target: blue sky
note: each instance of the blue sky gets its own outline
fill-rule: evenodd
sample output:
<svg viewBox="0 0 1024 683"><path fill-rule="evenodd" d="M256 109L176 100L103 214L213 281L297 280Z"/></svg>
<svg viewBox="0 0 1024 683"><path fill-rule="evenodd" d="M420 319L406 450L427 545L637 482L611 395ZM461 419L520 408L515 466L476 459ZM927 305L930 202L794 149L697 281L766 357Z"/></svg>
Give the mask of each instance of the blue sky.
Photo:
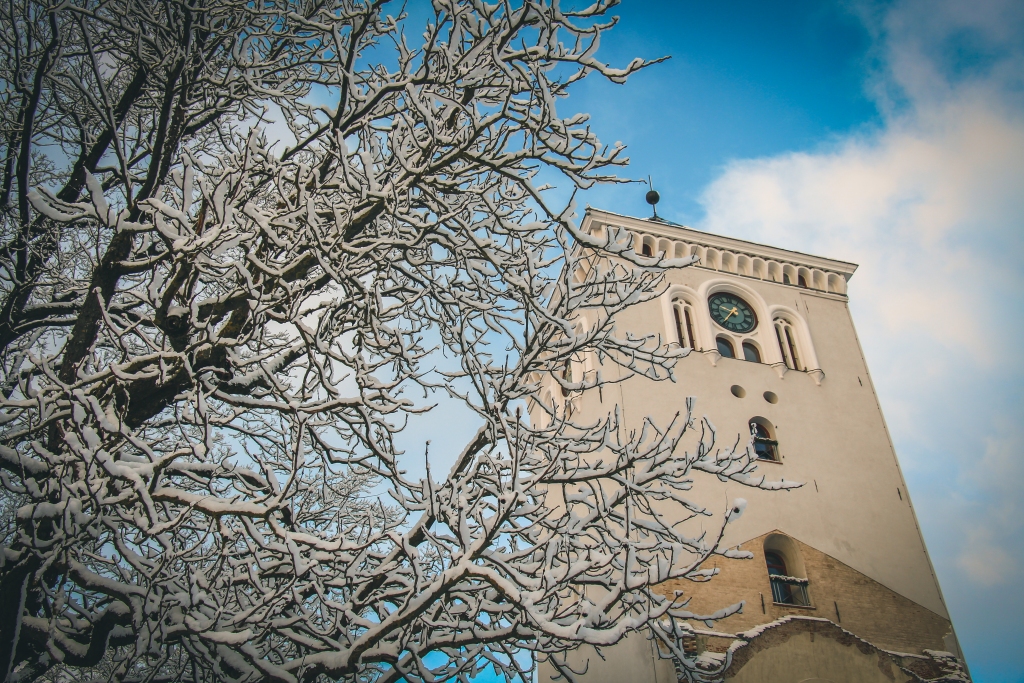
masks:
<svg viewBox="0 0 1024 683"><path fill-rule="evenodd" d="M588 111L602 140L628 144L632 178L651 176L662 195L659 214L692 227L860 263L850 288L851 307L932 558L976 682L1024 681L1024 501L1024 363L1020 349L1024 325L1024 2L969 2L824 3L807 1L702 3L626 0L618 10L622 23L602 44L604 58L622 64L634 56L673 56L621 86L586 81L567 102L565 111ZM580 202L633 215L649 215L642 186L628 185L587 191Z"/></svg>

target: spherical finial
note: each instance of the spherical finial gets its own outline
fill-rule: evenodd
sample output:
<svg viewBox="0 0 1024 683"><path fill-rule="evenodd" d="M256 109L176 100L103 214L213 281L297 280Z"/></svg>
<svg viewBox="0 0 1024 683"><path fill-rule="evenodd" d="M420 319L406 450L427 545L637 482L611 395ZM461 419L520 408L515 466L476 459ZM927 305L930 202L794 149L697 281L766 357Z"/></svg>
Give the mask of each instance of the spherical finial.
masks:
<svg viewBox="0 0 1024 683"><path fill-rule="evenodd" d="M657 204L660 200L660 196L658 192L652 189L646 193L646 202L653 206Z"/></svg>

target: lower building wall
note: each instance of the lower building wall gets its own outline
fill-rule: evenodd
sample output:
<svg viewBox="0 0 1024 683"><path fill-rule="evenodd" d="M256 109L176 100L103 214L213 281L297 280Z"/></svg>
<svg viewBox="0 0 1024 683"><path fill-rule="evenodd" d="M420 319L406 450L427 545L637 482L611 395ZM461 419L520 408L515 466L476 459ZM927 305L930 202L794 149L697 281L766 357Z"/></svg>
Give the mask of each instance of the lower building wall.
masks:
<svg viewBox="0 0 1024 683"><path fill-rule="evenodd" d="M919 683L926 681L949 683L965 683L970 680L964 667L950 653L929 651L920 655L888 653L823 619L797 617L785 619L748 634L745 642L733 641L730 648L731 660L721 677L730 683L760 683L768 681L775 683Z"/></svg>
<svg viewBox="0 0 1024 683"><path fill-rule="evenodd" d="M709 631L696 619L691 625L701 629L696 640L698 653L708 652L708 663L728 664L723 680L739 683L766 681L869 683L900 683L913 680L968 680L965 672L962 678L943 678L936 666L936 651L957 650L949 621L823 552L777 530L746 542L739 547L754 554L751 560L738 560L716 557L703 566L721 571L708 582L670 581L658 586L663 595L690 599L685 608L695 614L711 614L727 606L744 601L742 612L716 622ZM636 632L615 646L597 651L587 646L569 655L568 662L574 671L587 673L578 679L586 683L669 683L677 680L672 661L659 657L650 640ZM809 607L773 603L771 586L765 560L765 540L772 536L775 543L784 535L798 558L796 575L808 579ZM538 681L551 681L557 676L550 664L540 664Z"/></svg>
<svg viewBox="0 0 1024 683"><path fill-rule="evenodd" d="M896 653L883 650L825 619L797 615L733 636L698 631L698 655L690 662L695 680L742 683L971 683L965 666L949 652L928 650L921 654ZM633 633L617 645L603 649L600 655L592 648L583 648L569 655L566 661L581 683L674 683L678 680L672 662L657 655L648 639L638 633ZM537 681L542 682L558 679L555 669L547 662L539 665Z"/></svg>
<svg viewBox="0 0 1024 683"><path fill-rule="evenodd" d="M842 644L833 639L818 637L812 632L800 634L762 650L748 660L731 675L727 674L725 680L734 683L907 683L915 679L902 672L884 655L874 652L865 653L857 648Z"/></svg>
<svg viewBox="0 0 1024 683"><path fill-rule="evenodd" d="M807 607L774 604L764 556L764 542L770 533L741 544L740 548L755 555L751 560L735 560L717 557L704 564L705 568L717 567L721 573L708 582L670 581L659 586L667 597L678 590L691 599L686 609L697 614L711 614L725 606L745 601L742 613L717 621L713 629L729 633L737 633L792 615L824 618L836 623L844 629L885 650L917 654L930 650L946 650L948 641L943 639L953 630L948 620L897 593L823 552L792 538L802 557L811 605Z"/></svg>

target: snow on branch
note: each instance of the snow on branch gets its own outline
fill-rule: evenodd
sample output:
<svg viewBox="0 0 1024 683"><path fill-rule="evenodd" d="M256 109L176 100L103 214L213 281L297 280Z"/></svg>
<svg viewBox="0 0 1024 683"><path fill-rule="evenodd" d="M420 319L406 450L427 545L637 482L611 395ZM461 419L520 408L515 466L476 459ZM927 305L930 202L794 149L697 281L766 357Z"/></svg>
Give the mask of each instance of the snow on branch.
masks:
<svg viewBox="0 0 1024 683"><path fill-rule="evenodd" d="M570 396L634 376L666 381L684 350L616 330L617 316L662 294L665 270L688 263L639 257L617 236L599 241L578 232L572 209L551 210L533 180L540 164L556 170L577 187L616 180L622 146L603 147L582 116L560 117L555 103L587 74L621 81L650 62L611 67L595 57L612 1L571 12L541 0L492 4L438 0L426 29L408 28L399 3L342 0L326 3L160 2L125 0L93 4L16 1L4 5L1 24L33 38L5 41L4 82L36 85L4 92L5 151L11 156L0 204L0 482L9 516L0 563L0 678L23 682L82 667L112 680L301 681L465 680L488 666L525 681L533 662L545 658L570 677L563 658L582 643L603 646L667 620L722 618L739 607L699 616L653 588L668 579L708 580L703 564L711 555L741 556L720 544L726 524L743 512L740 502L720 517L688 498L697 474L768 489L793 486L758 476L753 451L716 447L710 422L694 418L692 400L671 424L628 427L618 411L584 420L561 402L541 401L541 386L552 382ZM434 390L443 390L472 409L480 425L442 482L409 478L397 440ZM617 372L571 375L566 365L583 356ZM683 520L717 518L701 536L686 535ZM64 150L50 160L32 150ZM439 354L456 362L438 369Z"/></svg>

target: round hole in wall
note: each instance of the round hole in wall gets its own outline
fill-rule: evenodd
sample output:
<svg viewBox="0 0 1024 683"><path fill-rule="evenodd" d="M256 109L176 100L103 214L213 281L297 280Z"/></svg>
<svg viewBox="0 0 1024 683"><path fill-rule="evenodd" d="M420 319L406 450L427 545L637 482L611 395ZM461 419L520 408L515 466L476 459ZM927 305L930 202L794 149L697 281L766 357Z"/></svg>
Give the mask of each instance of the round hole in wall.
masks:
<svg viewBox="0 0 1024 683"><path fill-rule="evenodd" d="M746 392L744 388L738 385L733 385L731 388L731 393L735 396L739 398L743 398L746 396Z"/></svg>
<svg viewBox="0 0 1024 683"><path fill-rule="evenodd" d="M763 396L766 401L771 404L776 404L779 400L777 395L773 392L769 391L765 391Z"/></svg>

